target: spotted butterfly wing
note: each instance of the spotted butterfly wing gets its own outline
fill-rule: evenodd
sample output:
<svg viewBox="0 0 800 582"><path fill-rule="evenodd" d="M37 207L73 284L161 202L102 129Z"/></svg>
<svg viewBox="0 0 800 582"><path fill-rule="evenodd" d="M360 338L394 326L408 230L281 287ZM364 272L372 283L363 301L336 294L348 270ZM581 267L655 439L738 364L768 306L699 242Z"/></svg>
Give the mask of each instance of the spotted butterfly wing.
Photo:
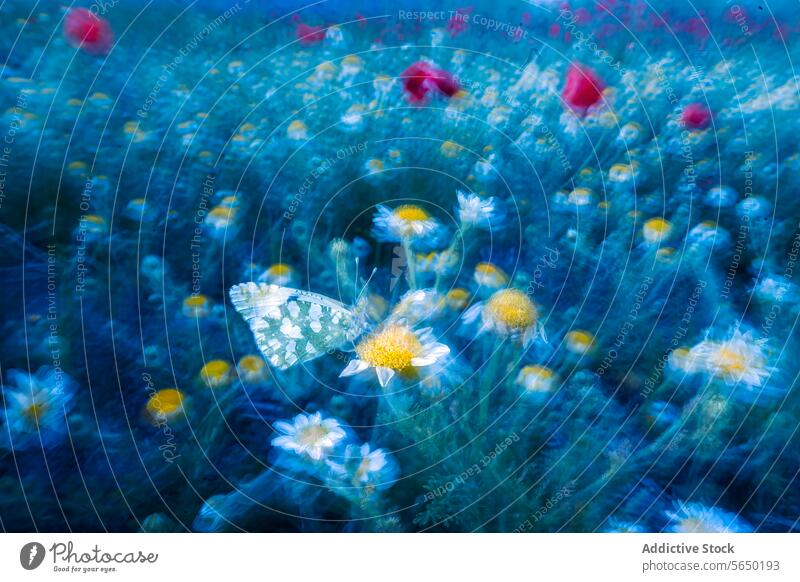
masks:
<svg viewBox="0 0 800 582"><path fill-rule="evenodd" d="M346 342L354 340L364 329L356 314L342 303L315 293L264 283L259 284L251 282L233 286L229 293L234 307L248 323L259 348L271 365L279 369L286 369L298 363L309 361L322 355L331 350L341 348Z"/></svg>

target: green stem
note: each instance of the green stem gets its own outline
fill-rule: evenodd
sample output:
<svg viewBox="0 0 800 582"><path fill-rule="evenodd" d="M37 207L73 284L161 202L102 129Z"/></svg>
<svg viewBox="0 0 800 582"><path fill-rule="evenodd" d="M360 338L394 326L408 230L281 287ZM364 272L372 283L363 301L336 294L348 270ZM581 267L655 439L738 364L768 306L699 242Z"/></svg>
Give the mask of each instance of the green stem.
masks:
<svg viewBox="0 0 800 582"><path fill-rule="evenodd" d="M416 273L415 258L412 252L411 245L409 237L404 237L402 243L408 266L408 279L410 290L416 290Z"/></svg>
<svg viewBox="0 0 800 582"><path fill-rule="evenodd" d="M479 410L479 424L484 429L488 421L489 407L489 396L495 380L499 360L501 359L501 348L497 348L490 356L487 365L487 373L479 378L480 385L479 392L480 403ZM490 344L490 349L494 349L494 344Z"/></svg>

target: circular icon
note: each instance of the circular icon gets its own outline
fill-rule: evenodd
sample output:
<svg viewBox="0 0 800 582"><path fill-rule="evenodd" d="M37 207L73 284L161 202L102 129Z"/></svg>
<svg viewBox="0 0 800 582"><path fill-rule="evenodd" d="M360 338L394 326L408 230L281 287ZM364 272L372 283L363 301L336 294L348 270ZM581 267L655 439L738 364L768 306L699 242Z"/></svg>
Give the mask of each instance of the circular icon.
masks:
<svg viewBox="0 0 800 582"><path fill-rule="evenodd" d="M37 542L30 542L23 546L20 552L20 562L23 568L27 570L33 570L40 566L45 557L45 549L43 545Z"/></svg>

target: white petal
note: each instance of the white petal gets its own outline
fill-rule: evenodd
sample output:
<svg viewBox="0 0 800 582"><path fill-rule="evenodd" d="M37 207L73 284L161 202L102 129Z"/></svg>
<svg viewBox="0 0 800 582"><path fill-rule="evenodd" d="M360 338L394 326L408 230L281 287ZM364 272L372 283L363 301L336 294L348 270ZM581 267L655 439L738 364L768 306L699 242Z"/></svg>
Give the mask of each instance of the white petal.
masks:
<svg viewBox="0 0 800 582"><path fill-rule="evenodd" d="M437 358L430 356L424 356L422 357L416 357L411 359L411 365L415 367L424 367L429 366L433 364L437 361Z"/></svg>
<svg viewBox="0 0 800 582"><path fill-rule="evenodd" d="M367 363L359 359L352 359L348 364L345 369L342 370L339 377L346 377L354 375L366 370L369 366Z"/></svg>
<svg viewBox="0 0 800 582"><path fill-rule="evenodd" d="M273 423L273 428L285 434L294 434L295 430L294 425L284 421L277 421Z"/></svg>
<svg viewBox="0 0 800 582"><path fill-rule="evenodd" d="M437 342L427 347L425 353L426 357L433 357L437 360L446 355L450 353L450 349L447 345Z"/></svg>
<svg viewBox="0 0 800 582"><path fill-rule="evenodd" d="M293 442L290 437L286 436L280 436L272 439L272 445L279 447L284 448Z"/></svg>
<svg viewBox="0 0 800 582"><path fill-rule="evenodd" d="M325 462L326 464L334 474L343 475L347 472L343 465L335 463L329 460Z"/></svg>
<svg viewBox="0 0 800 582"><path fill-rule="evenodd" d="M376 367L376 372L379 382L382 387L385 387L395 374L395 371L389 368L381 367Z"/></svg>
<svg viewBox="0 0 800 582"><path fill-rule="evenodd" d="M523 336L522 341L523 347L527 348L532 344L536 337L536 330L535 325L526 330Z"/></svg>
<svg viewBox="0 0 800 582"><path fill-rule="evenodd" d="M546 335L544 326L541 324L537 324L537 329L538 335L540 335L544 343L548 343L548 340Z"/></svg>
<svg viewBox="0 0 800 582"><path fill-rule="evenodd" d="M465 323L470 324L474 322L480 315L483 307L482 302L474 305L465 311L463 315L462 314L462 319Z"/></svg>

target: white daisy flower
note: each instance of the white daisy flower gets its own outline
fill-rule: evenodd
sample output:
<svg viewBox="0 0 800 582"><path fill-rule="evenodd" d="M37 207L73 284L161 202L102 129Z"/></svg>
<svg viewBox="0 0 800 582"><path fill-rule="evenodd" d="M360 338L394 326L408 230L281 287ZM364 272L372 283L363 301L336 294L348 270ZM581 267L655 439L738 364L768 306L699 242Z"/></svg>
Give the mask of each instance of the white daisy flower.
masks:
<svg viewBox="0 0 800 582"><path fill-rule="evenodd" d="M458 264L459 256L455 251L449 249L438 252L434 251L426 254L420 253L416 254L416 259L418 272L425 273L431 273L443 276L451 273Z"/></svg>
<svg viewBox="0 0 800 582"><path fill-rule="evenodd" d="M729 533L752 532L752 527L732 513L724 511L714 507L708 507L702 504L693 502L677 502L674 510L665 512L671 523L668 531L679 533Z"/></svg>
<svg viewBox="0 0 800 582"><path fill-rule="evenodd" d="M673 233L674 228L670 222L662 218L653 218L647 221L646 221L642 229L643 237L647 243L655 244L660 243L669 239Z"/></svg>
<svg viewBox="0 0 800 582"><path fill-rule="evenodd" d="M517 289L510 288L497 291L487 300L476 304L469 308L461 317L467 325L479 320L481 324L478 330L477 335L490 331L502 337L508 337L521 340L523 346L527 347L540 335L544 336L543 327L539 321L539 314L535 305L528 295Z"/></svg>
<svg viewBox="0 0 800 582"><path fill-rule="evenodd" d="M582 329L576 329L568 332L565 336L565 346L567 350L577 355L587 355L594 351L596 344L596 340L594 334Z"/></svg>
<svg viewBox="0 0 800 582"><path fill-rule="evenodd" d="M391 209L382 205L378 206L373 222L376 237L385 242L400 242L404 240L430 237L440 229L440 223L422 208L416 205L407 204Z"/></svg>
<svg viewBox="0 0 800 582"><path fill-rule="evenodd" d="M537 365L527 365L522 368L517 376L516 383L525 388L526 394L538 399L548 396L554 392L560 382L559 376L551 369L545 366Z"/></svg>
<svg viewBox="0 0 800 582"><path fill-rule="evenodd" d="M749 332L742 334L737 328L730 339L723 341L704 340L690 350L690 355L700 366L702 370L729 383L743 383L749 386L760 386L771 370L767 365L767 359L763 349L767 339L754 340Z"/></svg>
<svg viewBox="0 0 800 582"><path fill-rule="evenodd" d="M759 299L765 302L780 302L794 299L796 289L794 285L786 280L782 277L775 275L765 275L756 281L753 291Z"/></svg>
<svg viewBox="0 0 800 582"><path fill-rule="evenodd" d="M497 289L503 287L509 283L509 276L499 267L491 263L483 262L476 265L474 273L474 280L482 287L486 287L490 289Z"/></svg>
<svg viewBox="0 0 800 582"><path fill-rule="evenodd" d="M466 228L473 227L485 229L490 227L493 220L497 218L496 211L496 206L493 197L483 199L474 194L468 194L462 191L457 191L458 205L458 215L462 228Z"/></svg>
<svg viewBox="0 0 800 582"><path fill-rule="evenodd" d="M72 389L72 381L66 374L52 368L43 367L33 375L17 370L11 370L8 375L8 384L3 396L6 407L0 418L6 420L6 426L0 429L0 445L15 450L22 450L33 447L48 447L61 441L68 430L66 416L71 407Z"/></svg>
<svg viewBox="0 0 800 582"><path fill-rule="evenodd" d="M210 234L214 236L223 236L234 229L236 224L237 208L220 205L215 207L208 212L205 220L205 224Z"/></svg>
<svg viewBox="0 0 800 582"><path fill-rule="evenodd" d="M297 278L294 270L291 266L284 263L277 263L272 265L261 274L258 278L258 282L264 282L280 286L291 286L297 283Z"/></svg>
<svg viewBox="0 0 800 582"><path fill-rule="evenodd" d="M350 361L339 377L352 376L374 367L380 386L385 387L395 374L408 374L414 372L416 368L427 367L435 363L450 352L449 347L435 341L430 328L416 331L402 323L391 323L363 338L355 347L357 358Z"/></svg>
<svg viewBox="0 0 800 582"><path fill-rule="evenodd" d="M373 487L381 489L391 486L393 482L393 465L388 454L380 448L372 450L370 444L366 443L360 446L347 445L341 463L336 463L330 460L326 462L335 477L345 480L355 487Z"/></svg>
<svg viewBox="0 0 800 582"><path fill-rule="evenodd" d="M282 435L275 437L272 441L272 446L277 446L285 450L294 452L302 456L306 456L315 461L319 461L330 453L337 444L345 438L346 433L337 420L330 418L323 418L320 412L312 414L298 414L291 423L284 421L278 421L274 423L274 428Z"/></svg>

